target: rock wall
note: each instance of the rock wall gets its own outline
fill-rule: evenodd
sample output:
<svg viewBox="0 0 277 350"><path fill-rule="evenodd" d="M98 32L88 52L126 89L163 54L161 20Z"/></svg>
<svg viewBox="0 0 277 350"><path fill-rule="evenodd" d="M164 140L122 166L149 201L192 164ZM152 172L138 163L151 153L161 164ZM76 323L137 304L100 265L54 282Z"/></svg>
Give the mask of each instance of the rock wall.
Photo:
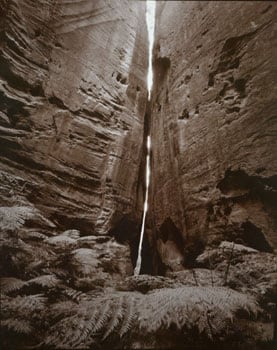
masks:
<svg viewBox="0 0 277 350"><path fill-rule="evenodd" d="M277 6L272 2L260 2L169 1L157 3L155 50L154 60L155 78L152 103L151 130L153 148L152 155L151 201L152 225L155 229L151 239L157 247L163 261L171 270L181 269L183 264L190 264L206 244L216 244L223 239L232 240L265 251L270 251L277 246L276 227L276 174L276 134L273 129L276 124L276 64L273 60L273 49L276 45L273 27Z"/></svg>
<svg viewBox="0 0 277 350"><path fill-rule="evenodd" d="M139 187L139 170L142 157L143 128L147 97L146 88L147 58L147 36L145 20L145 3L141 2L98 0L72 1L46 0L0 0L1 37L0 48L0 111L1 145L0 149L1 177L0 181L2 201L1 206L34 205L45 217L62 229L78 229L83 234L106 234L122 215L140 217L142 205L142 193Z"/></svg>

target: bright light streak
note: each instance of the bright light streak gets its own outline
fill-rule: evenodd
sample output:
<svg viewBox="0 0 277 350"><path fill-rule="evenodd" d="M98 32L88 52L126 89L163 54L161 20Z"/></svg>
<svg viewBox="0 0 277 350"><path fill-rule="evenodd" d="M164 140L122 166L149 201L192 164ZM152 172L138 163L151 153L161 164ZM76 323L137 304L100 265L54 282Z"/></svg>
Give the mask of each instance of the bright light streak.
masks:
<svg viewBox="0 0 277 350"><path fill-rule="evenodd" d="M148 65L147 85L148 95L148 101L151 97L151 93L153 82L152 57L153 53L154 38L155 16L155 9L156 5L154 0L147 0L146 5L146 19L147 25L149 46ZM150 136L147 136L147 140L146 147L147 145L146 168L146 188L143 215L141 230L140 235L140 240L138 250L138 255L135 269L134 270L134 274L135 276L140 274L142 258L141 256L143 239L145 228L146 216L148 208L149 187L150 183L150 162L151 144L151 140Z"/></svg>
<svg viewBox="0 0 277 350"><path fill-rule="evenodd" d="M151 144L151 140L150 136L147 136L147 147L146 168L146 191L144 205L144 209L142 223L140 235L140 240L138 250L138 255L136 265L134 272L134 276L139 275L141 267L141 260L142 262L141 256L142 246L145 227L146 216L148 208L149 187L150 183L150 158Z"/></svg>
<svg viewBox="0 0 277 350"><path fill-rule="evenodd" d="M151 139L149 135L147 138L147 150L150 150L151 146Z"/></svg>
<svg viewBox="0 0 277 350"><path fill-rule="evenodd" d="M153 78L152 59L153 51L154 39L155 19L155 11L156 5L155 1L151 0L146 1L146 18L148 34L149 45L148 60L148 70L147 81L148 97L149 101L151 97L151 93L153 82Z"/></svg>

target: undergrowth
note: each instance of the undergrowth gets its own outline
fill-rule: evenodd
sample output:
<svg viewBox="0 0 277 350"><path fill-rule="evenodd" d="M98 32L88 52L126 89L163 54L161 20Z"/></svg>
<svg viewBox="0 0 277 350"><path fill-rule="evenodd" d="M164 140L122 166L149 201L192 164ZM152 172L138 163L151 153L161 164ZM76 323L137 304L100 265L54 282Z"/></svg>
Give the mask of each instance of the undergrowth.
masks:
<svg viewBox="0 0 277 350"><path fill-rule="evenodd" d="M0 243L1 265L1 322L2 342L5 349L43 348L50 349L84 349L107 348L126 348L134 346L134 339L149 338L152 345L160 335L177 331L185 345L188 341L189 334L196 334L202 339L209 341L228 338L236 329L236 323L239 319L252 320L256 318L260 310L254 298L225 287L186 286L156 289L143 294L136 291L120 291L113 289L103 289L90 285L85 292L79 289L76 280L90 282L90 276L76 275L80 268L72 265L72 249L77 247L78 235L74 232L50 238L40 232L21 230L25 222L33 215L31 210L15 207L14 209L0 208L0 214L4 218L2 227L3 237Z"/></svg>

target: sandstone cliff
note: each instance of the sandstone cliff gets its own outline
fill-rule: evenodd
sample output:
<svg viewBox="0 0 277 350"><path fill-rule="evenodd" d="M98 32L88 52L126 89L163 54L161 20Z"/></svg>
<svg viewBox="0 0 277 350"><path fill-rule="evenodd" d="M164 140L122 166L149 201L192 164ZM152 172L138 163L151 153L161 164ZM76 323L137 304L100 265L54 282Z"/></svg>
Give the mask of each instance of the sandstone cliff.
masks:
<svg viewBox="0 0 277 350"><path fill-rule="evenodd" d="M178 1L158 2L154 66L155 81L152 101L146 102L147 43L144 1L112 0L0 0L0 250L1 344L4 349L121 349L126 348L273 349L276 336L277 257L270 252L276 245L274 214L274 128L275 104L274 100L273 23L275 4L270 2L220 2ZM145 184L145 139L150 132L152 136L152 164L151 197L142 257L142 275L132 277L137 251Z"/></svg>
<svg viewBox="0 0 277 350"><path fill-rule="evenodd" d="M151 118L151 132L153 147L152 161L151 200L152 227L156 228L152 239L164 263L172 269L181 269L185 257L188 265L207 243L217 243L224 239L233 240L266 251L276 248L276 187L276 136L276 86L276 64L273 60L273 49L276 45L273 26L277 6L271 2L241 2L170 1L157 4L154 64L155 76Z"/></svg>
<svg viewBox="0 0 277 350"><path fill-rule="evenodd" d="M98 0L73 1L1 0L0 5L1 36L0 49L0 119L1 205L32 205L58 229L78 229L83 234L106 234L122 216L140 217L142 204L142 193L139 187L139 170L142 157L143 127L146 104L147 38L145 19L145 4L141 2Z"/></svg>

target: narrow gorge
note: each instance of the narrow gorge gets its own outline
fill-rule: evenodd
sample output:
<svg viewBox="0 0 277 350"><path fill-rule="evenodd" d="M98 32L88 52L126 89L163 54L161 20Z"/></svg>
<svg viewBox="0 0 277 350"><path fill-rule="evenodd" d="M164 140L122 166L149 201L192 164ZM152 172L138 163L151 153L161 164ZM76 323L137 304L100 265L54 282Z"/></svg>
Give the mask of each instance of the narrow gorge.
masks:
<svg viewBox="0 0 277 350"><path fill-rule="evenodd" d="M243 349L274 349L277 339L277 240L276 193L277 189L276 130L277 111L276 94L277 62L274 50L276 43L274 24L277 18L277 5L272 1L165 1L91 0L0 0L0 169L1 343L4 349Z"/></svg>

